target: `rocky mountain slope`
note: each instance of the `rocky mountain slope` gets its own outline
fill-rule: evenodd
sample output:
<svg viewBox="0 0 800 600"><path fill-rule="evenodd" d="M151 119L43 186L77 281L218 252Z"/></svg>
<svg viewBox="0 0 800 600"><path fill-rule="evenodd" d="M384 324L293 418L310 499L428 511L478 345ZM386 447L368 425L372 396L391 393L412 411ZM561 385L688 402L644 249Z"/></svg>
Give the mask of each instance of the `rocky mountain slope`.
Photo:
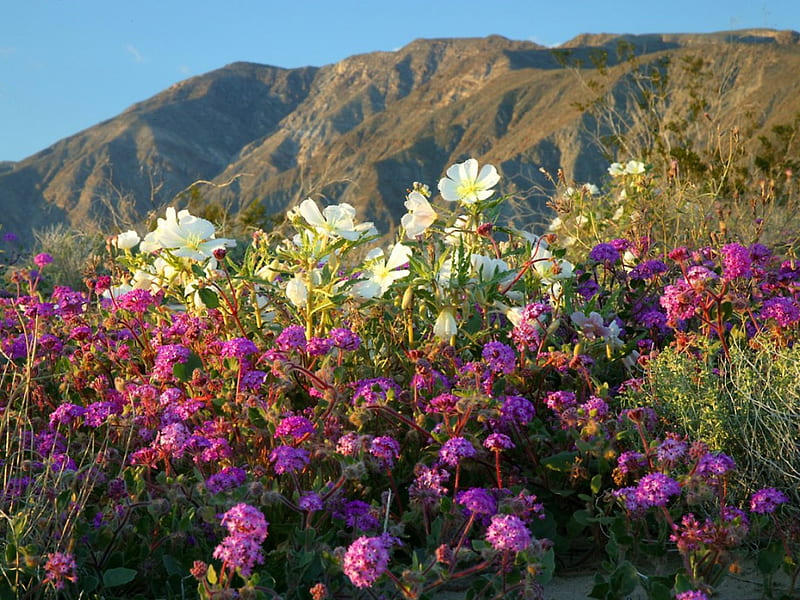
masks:
<svg viewBox="0 0 800 600"><path fill-rule="evenodd" d="M504 176L504 191L515 195L506 215L521 222L537 220L549 185L541 169L554 173L560 168L577 181L602 182L609 159L598 150L595 136L610 125L578 108L602 97L616 128L645 127L646 114L635 104L633 72L664 73L660 116L677 122L694 109L700 95L707 120L720 129L740 127L753 142L800 112L800 34L791 31L751 30L702 35L582 35L554 50L497 36L471 39L419 39L398 50L357 55L327 66L290 69L240 62L181 82L113 118L65 139L18 163L0 163L0 226L29 240L32 230L58 222L110 232L142 222L171 203L194 183L204 200L234 213L261 205L266 216L279 214L309 195L327 202L349 202L386 232L399 223L406 188L415 180L434 186L447 166L470 156L496 165ZM687 121L686 130L701 135L699 120Z"/></svg>

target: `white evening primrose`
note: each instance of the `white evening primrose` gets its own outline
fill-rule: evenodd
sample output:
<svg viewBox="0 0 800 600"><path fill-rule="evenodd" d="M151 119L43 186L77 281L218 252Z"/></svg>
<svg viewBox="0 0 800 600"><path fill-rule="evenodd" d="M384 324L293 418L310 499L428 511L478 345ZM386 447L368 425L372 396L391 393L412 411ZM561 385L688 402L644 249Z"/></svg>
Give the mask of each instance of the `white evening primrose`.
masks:
<svg viewBox="0 0 800 600"><path fill-rule="evenodd" d="M137 232L133 230L129 230L116 235L112 242L117 249L124 250L128 250L134 248L141 240L141 239Z"/></svg>
<svg viewBox="0 0 800 600"><path fill-rule="evenodd" d="M401 219L401 224L408 238L413 239L422 234L435 222L438 216L431 206L426 197L420 192L415 190L409 194L404 204L408 212Z"/></svg>
<svg viewBox="0 0 800 600"><path fill-rule="evenodd" d="M637 175L645 173L645 166L642 162L634 160L630 160L625 166L625 174Z"/></svg>
<svg viewBox="0 0 800 600"><path fill-rule="evenodd" d="M319 235L330 238L343 238L353 242L363 236L372 234L374 230L373 224L368 222L359 224L355 223L356 212L354 207L347 203L326 206L321 212L315 201L309 198L305 200L297 207L296 211Z"/></svg>
<svg viewBox="0 0 800 600"><path fill-rule="evenodd" d="M382 249L376 249L368 253L365 262L367 266L364 272L365 278L355 283L351 289L353 295L368 299L383 296L394 282L409 275L409 270L401 268L408 263L412 252L410 247L398 243L394 246L388 259L383 259L384 254Z"/></svg>
<svg viewBox="0 0 800 600"><path fill-rule="evenodd" d="M448 168L446 176L439 181L438 188L443 198L448 201L458 202L464 205L470 205L489 198L494 192L493 188L498 182L500 178L495 167L491 165L484 165L479 172L477 159L471 158L464 162L455 164Z"/></svg>
<svg viewBox="0 0 800 600"><path fill-rule="evenodd" d="M167 207L165 219L159 218L157 222L157 228L146 236L139 248L145 252L163 249L167 250L176 257L188 258L200 261L213 257L213 253L215 249L234 247L237 243L233 240L215 237L215 226L209 221L192 215L185 209L177 213L173 207Z"/></svg>
<svg viewBox="0 0 800 600"><path fill-rule="evenodd" d="M607 169L609 174L613 177L620 177L626 173L625 166L618 162L614 162Z"/></svg>
<svg viewBox="0 0 800 600"><path fill-rule="evenodd" d="M443 341L449 341L457 332L457 325L452 308L446 308L441 310L435 322L433 333L439 339Z"/></svg>

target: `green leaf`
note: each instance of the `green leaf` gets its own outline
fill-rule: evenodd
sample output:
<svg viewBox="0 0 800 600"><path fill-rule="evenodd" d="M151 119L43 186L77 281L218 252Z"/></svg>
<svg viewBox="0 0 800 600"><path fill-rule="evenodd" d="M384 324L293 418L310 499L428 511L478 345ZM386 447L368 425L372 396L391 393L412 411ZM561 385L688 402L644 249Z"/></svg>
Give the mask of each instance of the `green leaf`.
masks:
<svg viewBox="0 0 800 600"><path fill-rule="evenodd" d="M542 459L541 463L547 468L553 470L561 472L567 472L571 471L575 459L578 455L578 452L568 451L564 451Z"/></svg>
<svg viewBox="0 0 800 600"><path fill-rule="evenodd" d="M590 484L590 488L593 494L599 494L602 488L602 474L596 474L591 480Z"/></svg>
<svg viewBox="0 0 800 600"><path fill-rule="evenodd" d="M218 577L213 565L209 565L206 574L206 578L208 582L212 585L216 585L218 581Z"/></svg>
<svg viewBox="0 0 800 600"><path fill-rule="evenodd" d="M5 559L7 563L15 563L17 558L17 549L16 545L12 543L8 543L5 549Z"/></svg>
<svg viewBox="0 0 800 600"><path fill-rule="evenodd" d="M87 593L87 594L92 592L97 588L99 584L99 580L96 576L89 574L82 574L79 578L79 584L83 592Z"/></svg>
<svg viewBox="0 0 800 600"><path fill-rule="evenodd" d="M105 571L103 575L103 585L108 588L124 585L132 581L138 572L136 570L123 567L117 567Z"/></svg>
<svg viewBox="0 0 800 600"><path fill-rule="evenodd" d="M208 308L213 309L219 307L220 303L217 294L208 288L199 288L197 292L203 304Z"/></svg>
<svg viewBox="0 0 800 600"><path fill-rule="evenodd" d="M162 557L162 561L164 565L166 571L168 575L177 575L181 576L185 575L185 571L178 560L174 557L165 553Z"/></svg>

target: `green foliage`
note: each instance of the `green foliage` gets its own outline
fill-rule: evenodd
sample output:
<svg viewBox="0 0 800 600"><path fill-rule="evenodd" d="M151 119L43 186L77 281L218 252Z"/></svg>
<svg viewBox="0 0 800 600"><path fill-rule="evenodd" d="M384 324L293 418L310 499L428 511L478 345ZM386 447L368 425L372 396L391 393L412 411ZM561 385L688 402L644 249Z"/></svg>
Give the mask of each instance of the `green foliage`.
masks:
<svg viewBox="0 0 800 600"><path fill-rule="evenodd" d="M738 478L732 492L741 499L763 487L775 486L794 494L795 502L800 498L800 449L796 441L800 438L800 347L782 347L767 335L762 334L748 341L732 337L727 360L718 362L708 350L695 353L666 348L648 363L645 385L641 391L629 393L623 397L623 403L632 406L646 402L655 409L661 417L665 428L706 442L712 449L724 451L736 459Z"/></svg>

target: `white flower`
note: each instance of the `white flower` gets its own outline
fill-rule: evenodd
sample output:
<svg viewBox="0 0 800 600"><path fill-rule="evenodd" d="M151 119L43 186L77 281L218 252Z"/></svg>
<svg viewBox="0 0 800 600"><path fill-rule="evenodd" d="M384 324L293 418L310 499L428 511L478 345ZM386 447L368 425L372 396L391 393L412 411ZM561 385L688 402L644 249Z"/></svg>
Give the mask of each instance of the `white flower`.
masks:
<svg viewBox="0 0 800 600"><path fill-rule="evenodd" d="M213 256L214 250L226 247L235 247L236 241L228 239L215 239L215 226L209 221L193 216L186 209L176 213L174 207L167 207L166 212L166 219L159 218L157 222L157 228L146 235L140 248L144 252L166 249L171 252L174 256L202 261Z"/></svg>
<svg viewBox="0 0 800 600"><path fill-rule="evenodd" d="M643 174L645 171L645 164L639 161L631 160L625 165L625 173L634 175Z"/></svg>
<svg viewBox="0 0 800 600"><path fill-rule="evenodd" d="M452 227L445 228L444 233L444 243L451 246L458 246L461 242L465 233L465 229L470 219L465 215L459 215L456 219Z"/></svg>
<svg viewBox="0 0 800 600"><path fill-rule="evenodd" d="M532 245L532 251L533 267L543 282L549 284L559 280L573 277L573 265L569 262L565 260L555 258L549 250L545 241L540 239L536 243Z"/></svg>
<svg viewBox="0 0 800 600"><path fill-rule="evenodd" d="M435 221L438 216L431 206L426 197L420 192L415 190L410 193L404 203L406 208L409 212L401 217L401 223L409 239L413 239L425 232Z"/></svg>
<svg viewBox="0 0 800 600"><path fill-rule="evenodd" d="M613 177L617 177L621 176L625 174L625 166L618 162L613 162L608 168L608 173Z"/></svg>
<svg viewBox="0 0 800 600"><path fill-rule="evenodd" d="M471 266L474 272L477 274L480 281L486 281L491 279L501 273L505 273L509 272L509 268L506 262L501 259L479 254L471 254ZM513 272L509 275L513 278Z"/></svg>
<svg viewBox="0 0 800 600"><path fill-rule="evenodd" d="M612 320L608 325L605 325L603 317L598 313L592 310L588 316L578 310L571 314L571 320L588 340L596 340L601 339L612 348L622 347L623 343L619 337L621 331L617 322Z"/></svg>
<svg viewBox="0 0 800 600"><path fill-rule="evenodd" d="M286 287L285 292L287 297L294 306L300 308L305 308L308 300L308 285L307 278L303 275L299 274L295 274L293 278L288 281Z"/></svg>
<svg viewBox="0 0 800 600"><path fill-rule="evenodd" d="M126 250L131 249L137 245L141 240L137 232L133 230L129 230L119 234L113 239L113 245L120 250Z"/></svg>
<svg viewBox="0 0 800 600"><path fill-rule="evenodd" d="M553 218L548 226L548 231L557 231L563 227L563 220L557 216Z"/></svg>
<svg viewBox="0 0 800 600"><path fill-rule="evenodd" d="M326 206L321 212L313 200L309 198L303 201L296 210L317 233L327 238L343 238L350 241L354 241L365 235L371 235L375 229L371 222L355 225L356 212L354 207L347 203Z"/></svg>
<svg viewBox="0 0 800 600"><path fill-rule="evenodd" d="M457 333L457 324L453 313L453 309L449 308L444 308L439 314L434 326L434 334L439 340L448 341Z"/></svg>
<svg viewBox="0 0 800 600"><path fill-rule="evenodd" d="M581 188L582 192L595 196L600 194L600 190L595 184L591 183L584 183Z"/></svg>
<svg viewBox="0 0 800 600"><path fill-rule="evenodd" d="M382 297L394 282L409 275L409 270L398 268L409 262L412 252L410 247L398 243L394 247L388 259L382 260L384 254L382 249L376 249L370 252L366 257L369 267L366 271L367 278L356 282L351 289L353 294L365 298Z"/></svg>
<svg viewBox="0 0 800 600"><path fill-rule="evenodd" d="M447 177L440 180L438 186L439 191L445 200L459 202L465 205L469 205L488 198L495 192L491 188L498 183L500 178L494 166L485 164L478 172L478 163L476 159L471 158L464 162L450 166L446 173Z"/></svg>

